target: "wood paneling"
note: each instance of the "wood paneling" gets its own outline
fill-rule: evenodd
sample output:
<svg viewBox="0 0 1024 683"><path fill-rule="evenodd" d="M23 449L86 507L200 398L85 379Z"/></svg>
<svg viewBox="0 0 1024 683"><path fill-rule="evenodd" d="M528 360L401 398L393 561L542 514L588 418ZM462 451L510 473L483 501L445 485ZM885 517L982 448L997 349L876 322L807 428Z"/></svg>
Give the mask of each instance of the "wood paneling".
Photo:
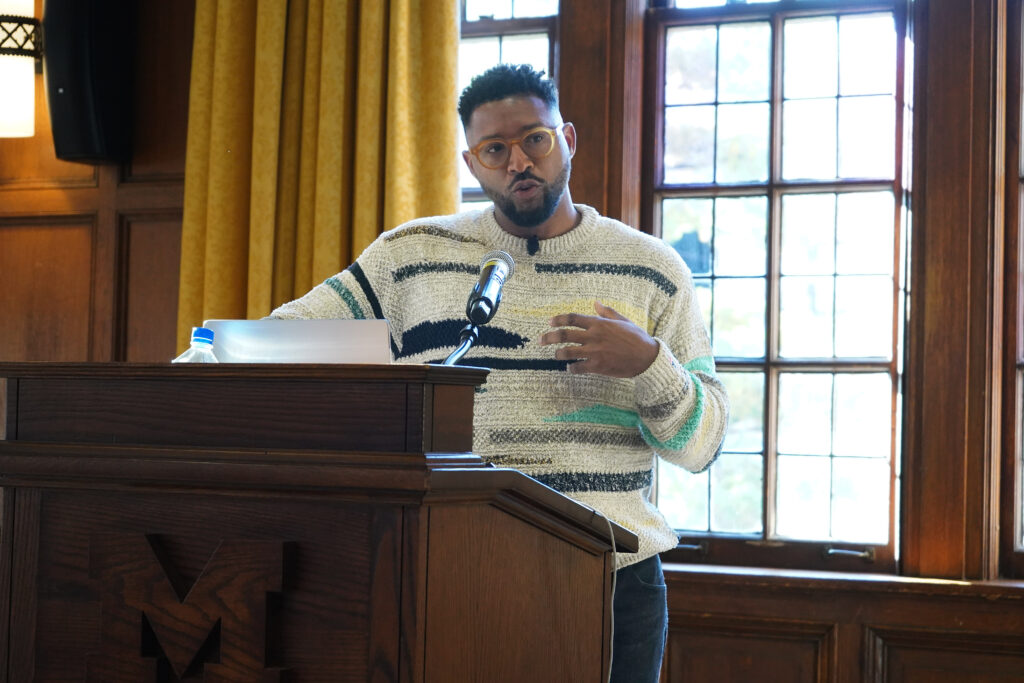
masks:
<svg viewBox="0 0 1024 683"><path fill-rule="evenodd" d="M135 91L142 94L135 102L137 124L133 131L133 153L124 175L133 182L144 180L184 180L184 170L193 23L192 2L139 2L138 17L139 24L136 67ZM154 74L160 74L159 79L154 79Z"/></svg>
<svg viewBox="0 0 1024 683"><path fill-rule="evenodd" d="M982 633L900 629L867 629L867 680L879 683L1007 683L1024 681L1024 641L1019 637L1002 636Z"/></svg>
<svg viewBox="0 0 1024 683"><path fill-rule="evenodd" d="M36 136L22 139L0 139L0 284L0 308L6 324L0 328L0 360L114 360L165 361L174 356L185 148L194 3L190 1L139 0L137 45L127 47L125 57L136 63L133 158L123 166L78 164L56 160L42 77L37 77ZM88 224L89 244L81 231L73 236L71 226ZM35 13L41 17L41 0Z"/></svg>
<svg viewBox="0 0 1024 683"><path fill-rule="evenodd" d="M124 325L118 336L123 341L124 349L117 354L125 360L137 362L155 362L171 360L176 354L176 314L178 295L180 256L181 211L123 215L119 251L124 270L118 290L123 298L117 319Z"/></svg>
<svg viewBox="0 0 1024 683"><path fill-rule="evenodd" d="M571 187L574 200L593 206L602 213L640 228L640 139L641 135L643 14L646 3L641 0L589 0L570 2L560 2L558 39L560 107L564 117L577 126L577 151L573 164Z"/></svg>
<svg viewBox="0 0 1024 683"><path fill-rule="evenodd" d="M94 228L92 216L71 216L57 219L16 219L0 217L0 309L3 313L4 322L0 336L0 360L51 360L80 361L89 359L90 318Z"/></svg>
<svg viewBox="0 0 1024 683"><path fill-rule="evenodd" d="M673 611L670 616L670 628L666 647L670 664L667 672L670 681L757 681L761 683L795 683L832 681L834 674L832 656L835 643L834 624L782 619L770 619L733 616L729 617Z"/></svg>
<svg viewBox="0 0 1024 683"><path fill-rule="evenodd" d="M709 683L721 681L825 681L841 683L948 680L962 682L1024 681L1024 584L925 580L876 575L851 575L747 569L702 570L689 565L666 564L670 632L664 680L671 683Z"/></svg>

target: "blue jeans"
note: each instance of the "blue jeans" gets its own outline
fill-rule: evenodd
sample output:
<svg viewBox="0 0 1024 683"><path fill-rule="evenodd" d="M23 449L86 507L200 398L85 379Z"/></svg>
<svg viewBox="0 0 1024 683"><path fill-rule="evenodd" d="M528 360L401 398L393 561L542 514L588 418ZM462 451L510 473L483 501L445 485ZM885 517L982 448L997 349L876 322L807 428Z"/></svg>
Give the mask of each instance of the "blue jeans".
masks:
<svg viewBox="0 0 1024 683"><path fill-rule="evenodd" d="M613 641L611 682L616 683L657 683L659 676L667 634L668 619L665 581L659 556L655 555L638 563L622 568L616 572L615 589L613 600Z"/></svg>

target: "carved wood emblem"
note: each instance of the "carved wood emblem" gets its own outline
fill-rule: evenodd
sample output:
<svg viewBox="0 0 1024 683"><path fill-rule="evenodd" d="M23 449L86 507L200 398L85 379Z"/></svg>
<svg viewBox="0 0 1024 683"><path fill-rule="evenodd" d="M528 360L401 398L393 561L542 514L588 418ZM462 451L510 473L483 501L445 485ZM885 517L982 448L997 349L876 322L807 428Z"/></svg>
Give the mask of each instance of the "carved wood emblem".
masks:
<svg viewBox="0 0 1024 683"><path fill-rule="evenodd" d="M87 658L87 682L200 680L207 681L279 681L281 669L267 666L268 602L281 594L286 543L278 541L222 540L195 581L189 586L171 560L159 535L114 534L94 537L90 547L90 575L98 583L102 601L100 649Z"/></svg>

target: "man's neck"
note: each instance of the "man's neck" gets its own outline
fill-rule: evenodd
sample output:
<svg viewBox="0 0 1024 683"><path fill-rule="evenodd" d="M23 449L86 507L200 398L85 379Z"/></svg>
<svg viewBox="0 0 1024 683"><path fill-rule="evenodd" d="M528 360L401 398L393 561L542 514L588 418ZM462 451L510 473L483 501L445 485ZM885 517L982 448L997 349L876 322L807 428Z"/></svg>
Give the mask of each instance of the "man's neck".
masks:
<svg viewBox="0 0 1024 683"><path fill-rule="evenodd" d="M498 209L495 210L495 220L501 228L512 235L523 238L535 237L540 240L552 238L566 233L574 228L582 217L582 213L575 209L567 190L555 211L547 220L537 226L529 227L523 227L514 223Z"/></svg>

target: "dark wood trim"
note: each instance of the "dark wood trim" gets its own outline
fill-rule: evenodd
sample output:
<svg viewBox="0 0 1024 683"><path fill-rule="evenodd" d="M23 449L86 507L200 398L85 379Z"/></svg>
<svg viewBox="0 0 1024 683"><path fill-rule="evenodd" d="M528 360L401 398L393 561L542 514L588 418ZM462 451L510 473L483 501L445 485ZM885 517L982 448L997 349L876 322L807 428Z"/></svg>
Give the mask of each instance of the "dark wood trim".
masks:
<svg viewBox="0 0 1024 683"><path fill-rule="evenodd" d="M1002 111L1005 104L1004 65L998 61L1004 53L1006 26L1005 0L971 3L937 0L915 4L915 101L914 220L909 324L907 330L901 542L904 574L959 579L989 579L996 575L998 489L995 485L1000 437L1000 385L1003 252L1002 236L1004 136Z"/></svg>
<svg viewBox="0 0 1024 683"><path fill-rule="evenodd" d="M635 127L641 121L642 85L640 60L643 54L643 3L639 0L562 0L557 32L560 105L564 118L574 123L577 131L577 149L570 185L574 200L594 207L603 214L636 226L640 221L640 131L625 129Z"/></svg>
<svg viewBox="0 0 1024 683"><path fill-rule="evenodd" d="M1021 344L1021 230L1020 209L1021 180L1020 163L1021 128L1022 54L1022 21L1020 0L1009 0L1007 17L1006 81L1007 85L1006 112L1005 207L1004 316L1003 402L1002 419L1004 427L1001 447L1000 490L1000 576L1024 578L1024 553L1017 551L1016 540L1019 530L1020 491L1023 484L1018 467L1021 435L1018 415L1020 408L1020 389L1017 378L1018 361L1024 348Z"/></svg>

